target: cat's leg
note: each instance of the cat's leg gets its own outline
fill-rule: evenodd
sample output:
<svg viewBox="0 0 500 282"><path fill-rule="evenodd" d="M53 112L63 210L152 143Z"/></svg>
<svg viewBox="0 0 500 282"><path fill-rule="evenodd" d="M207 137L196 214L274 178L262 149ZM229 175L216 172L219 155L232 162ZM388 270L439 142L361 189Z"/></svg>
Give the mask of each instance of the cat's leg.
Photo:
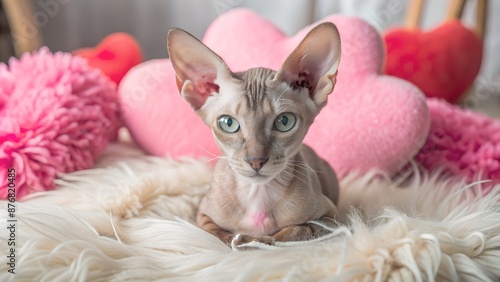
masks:
<svg viewBox="0 0 500 282"><path fill-rule="evenodd" d="M332 218L328 217L322 217L313 222L297 225L288 226L282 229L276 233L272 236L276 241L282 241L280 242L289 241L299 241L308 240L320 237L327 235L332 232L327 229L323 227L325 226L333 228L336 224Z"/></svg>
<svg viewBox="0 0 500 282"><path fill-rule="evenodd" d="M239 245L252 242L258 242L270 245L274 244L274 238L270 236L257 237L241 234L235 234L231 232L224 229L218 225L208 216L204 214L200 213L197 216L197 222L200 227L219 238L220 240L229 245L239 246Z"/></svg>
<svg viewBox="0 0 500 282"><path fill-rule="evenodd" d="M227 244L229 244L232 240L234 238L234 234L224 229L219 226L208 216L204 214L200 213L198 213L197 218L197 224L203 229L219 238L222 241Z"/></svg>

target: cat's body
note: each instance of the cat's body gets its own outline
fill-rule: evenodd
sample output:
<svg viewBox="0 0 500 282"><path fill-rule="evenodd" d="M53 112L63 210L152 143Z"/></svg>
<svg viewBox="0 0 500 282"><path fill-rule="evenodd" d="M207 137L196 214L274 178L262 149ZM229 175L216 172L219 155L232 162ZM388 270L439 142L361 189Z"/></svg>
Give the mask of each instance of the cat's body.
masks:
<svg viewBox="0 0 500 282"><path fill-rule="evenodd" d="M337 211L335 206L338 196L338 184L335 174L328 164L302 142L310 126L321 109L326 103L326 99L333 89L340 53L340 43L337 30L333 24L323 24L314 29L290 56L278 72L263 68L257 68L238 73L231 72L219 57L195 38L180 30L169 32L169 49L173 65L176 70L179 88L184 99L189 102L195 111L211 129L222 154L215 167L211 187L200 204L197 219L198 224L227 243L242 243L253 241L271 243L275 240L281 241L306 239L322 234L323 228L308 221L334 217Z"/></svg>
<svg viewBox="0 0 500 282"><path fill-rule="evenodd" d="M235 173L227 174L231 169L227 161L223 159L219 160L215 168L211 188L200 204L198 218L198 222L201 226L203 215L208 216L222 228L232 233L239 233L257 237L273 235L286 226L299 225L324 216L334 218L337 211L335 205L338 195L335 175L329 166L316 155L312 149L304 145L283 172L267 183L263 184L256 184L240 177ZM313 162L308 163L307 159Z"/></svg>

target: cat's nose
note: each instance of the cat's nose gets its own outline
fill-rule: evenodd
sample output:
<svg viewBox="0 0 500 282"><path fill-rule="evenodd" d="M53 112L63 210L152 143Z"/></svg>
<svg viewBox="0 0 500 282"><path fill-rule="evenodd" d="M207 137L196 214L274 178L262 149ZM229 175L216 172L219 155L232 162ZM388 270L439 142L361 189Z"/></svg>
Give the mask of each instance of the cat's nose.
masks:
<svg viewBox="0 0 500 282"><path fill-rule="evenodd" d="M255 158L247 158L246 160L251 166L255 171L259 171L264 165L267 162L268 158L266 157L259 157Z"/></svg>

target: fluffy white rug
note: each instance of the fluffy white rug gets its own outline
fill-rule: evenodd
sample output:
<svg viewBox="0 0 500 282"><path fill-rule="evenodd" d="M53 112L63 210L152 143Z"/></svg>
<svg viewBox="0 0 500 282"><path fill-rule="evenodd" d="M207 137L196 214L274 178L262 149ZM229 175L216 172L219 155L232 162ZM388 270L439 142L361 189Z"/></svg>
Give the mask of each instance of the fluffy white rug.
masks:
<svg viewBox="0 0 500 282"><path fill-rule="evenodd" d="M340 213L338 220L345 223L330 236L317 241L288 244L243 251L233 250L192 223L198 202L206 190L211 177L211 169L200 161L190 160L177 161L144 156L131 146L114 144L110 147L95 169L64 175L58 183L59 190L39 194L17 205L17 263L15 276L7 272L8 265L0 263L0 281L115 281L171 280L180 281L260 281L265 280L306 281L319 280L355 281L500 281L500 186L484 197L476 187L441 179L437 175L424 177L416 176L402 185L372 174L360 176L350 175L341 182ZM6 258L7 236L0 237L1 257ZM3 200L0 204L2 218L5 226L7 203Z"/></svg>

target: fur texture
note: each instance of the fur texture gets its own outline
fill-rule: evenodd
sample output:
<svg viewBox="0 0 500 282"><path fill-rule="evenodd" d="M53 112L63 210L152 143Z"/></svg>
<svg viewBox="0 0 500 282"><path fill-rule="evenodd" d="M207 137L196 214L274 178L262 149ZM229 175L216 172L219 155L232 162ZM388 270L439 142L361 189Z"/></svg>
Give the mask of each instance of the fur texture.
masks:
<svg viewBox="0 0 500 282"><path fill-rule="evenodd" d="M437 175L414 177L403 186L371 172L362 176L348 175L341 182L338 220L345 223L329 236L316 241L284 243L261 250L241 251L233 250L218 239L193 224L197 204L205 192L211 176L211 168L199 161L189 160L177 161L144 156L135 148L123 145L111 145L96 168L65 175L58 182L59 190L40 193L17 205L18 226L16 239L18 244L16 281L134 281L168 279L177 281L216 280L264 280L309 281L325 279L339 281L433 281L498 281L500 277L500 186L485 195L481 195L476 187L441 179ZM0 268L0 281L9 281L14 278L7 270L7 264L1 263ZM7 204L4 200L0 203L1 217L5 218ZM3 227L0 246L7 246L5 232Z"/></svg>

